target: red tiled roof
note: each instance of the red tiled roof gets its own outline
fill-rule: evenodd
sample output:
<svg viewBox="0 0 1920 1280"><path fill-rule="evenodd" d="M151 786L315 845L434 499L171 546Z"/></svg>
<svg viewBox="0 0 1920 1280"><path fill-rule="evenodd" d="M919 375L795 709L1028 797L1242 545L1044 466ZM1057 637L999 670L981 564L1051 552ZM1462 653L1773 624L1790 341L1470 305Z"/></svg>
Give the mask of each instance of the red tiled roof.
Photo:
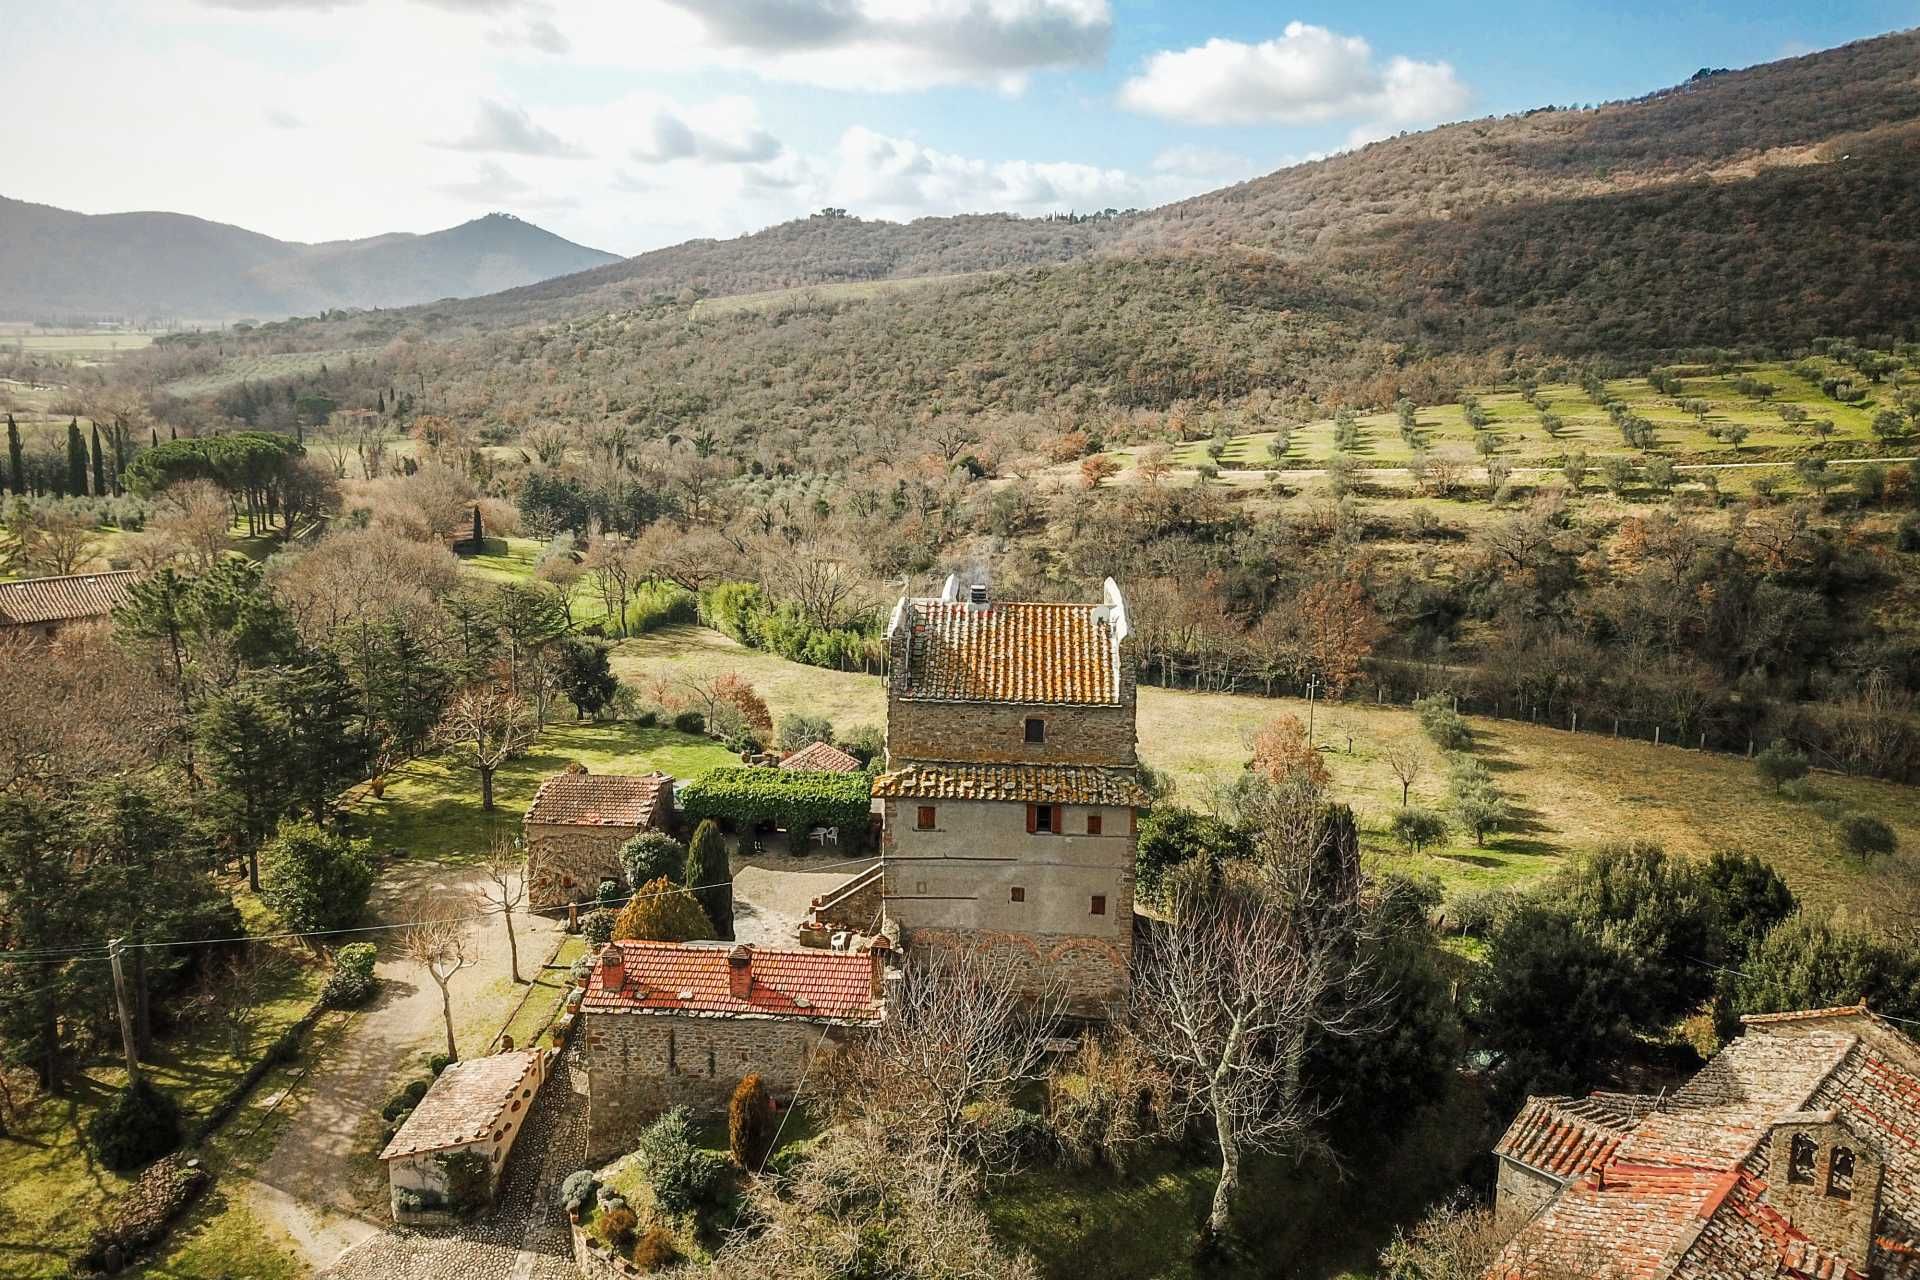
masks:
<svg viewBox="0 0 1920 1280"><path fill-rule="evenodd" d="M538 824L639 827L652 825L664 791L670 791L672 779L660 773L637 777L583 773L558 774L544 781L525 815L525 822Z"/></svg>
<svg viewBox="0 0 1920 1280"><path fill-rule="evenodd" d="M1141 806L1150 801L1134 770L1116 767L1061 765L936 763L915 765L878 776L872 791L877 797L946 800L1021 801L1050 804Z"/></svg>
<svg viewBox="0 0 1920 1280"><path fill-rule="evenodd" d="M606 944L620 953L621 967L617 986L608 986L603 950L595 962L580 1008L587 1013L670 1013L715 1016L765 1016L818 1020L871 1022L880 1016L880 1002L874 994L873 977L878 960L874 956L817 950L631 941ZM729 955L744 951L751 984L745 997L733 994Z"/></svg>
<svg viewBox="0 0 1920 1280"><path fill-rule="evenodd" d="M438 1076L379 1158L387 1159L487 1140L498 1122L516 1100L516 1095L536 1087L529 1078L543 1051L531 1048L451 1063ZM531 1099L519 1099L524 1110Z"/></svg>
<svg viewBox="0 0 1920 1280"><path fill-rule="evenodd" d="M1653 1108L1656 1099L1631 1095L1596 1093L1585 1098L1531 1097L1494 1148L1496 1154L1565 1181L1606 1162L1640 1118Z"/></svg>
<svg viewBox="0 0 1920 1280"><path fill-rule="evenodd" d="M1745 1026L1786 1024L1865 1015L1869 1013L1865 1003L1829 1007L1811 1010L1742 1015L1740 1020Z"/></svg>
<svg viewBox="0 0 1920 1280"><path fill-rule="evenodd" d="M105 617L126 600L137 575L132 570L103 573L36 578L0 583L0 627Z"/></svg>
<svg viewBox="0 0 1920 1280"><path fill-rule="evenodd" d="M787 770L826 772L858 772L862 767L860 761L850 754L828 743L817 741L790 754L780 762L779 767Z"/></svg>
<svg viewBox="0 0 1920 1280"><path fill-rule="evenodd" d="M1117 705L1121 699L1120 657L1109 605L996 601L981 607L938 599L907 600L904 624L910 627L904 697L924 700Z"/></svg>

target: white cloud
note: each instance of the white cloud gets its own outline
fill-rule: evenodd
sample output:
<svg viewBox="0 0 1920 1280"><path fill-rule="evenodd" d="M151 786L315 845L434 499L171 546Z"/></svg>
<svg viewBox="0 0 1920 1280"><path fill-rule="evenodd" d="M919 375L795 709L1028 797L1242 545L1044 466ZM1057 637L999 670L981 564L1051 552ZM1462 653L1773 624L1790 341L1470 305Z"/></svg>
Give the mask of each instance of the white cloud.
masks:
<svg viewBox="0 0 1920 1280"><path fill-rule="evenodd" d="M466 136L439 144L449 149L546 157L571 157L583 154L580 149L549 129L534 122L525 110L509 103L491 99L480 102L477 122Z"/></svg>
<svg viewBox="0 0 1920 1280"><path fill-rule="evenodd" d="M1366 39L1295 21L1288 24L1281 37L1253 44L1218 37L1187 50L1158 52L1148 59L1141 73L1123 84L1119 101L1132 110L1186 122L1211 125L1308 124L1344 119L1365 120L1370 126L1424 124L1462 111L1471 92L1446 61L1420 62L1399 55L1380 64Z"/></svg>
<svg viewBox="0 0 1920 1280"><path fill-rule="evenodd" d="M769 133L756 127L700 126L673 109L663 107L655 110L646 136L632 148L632 158L643 163L656 164L686 159L715 164L750 164L772 160L780 154L783 145Z"/></svg>

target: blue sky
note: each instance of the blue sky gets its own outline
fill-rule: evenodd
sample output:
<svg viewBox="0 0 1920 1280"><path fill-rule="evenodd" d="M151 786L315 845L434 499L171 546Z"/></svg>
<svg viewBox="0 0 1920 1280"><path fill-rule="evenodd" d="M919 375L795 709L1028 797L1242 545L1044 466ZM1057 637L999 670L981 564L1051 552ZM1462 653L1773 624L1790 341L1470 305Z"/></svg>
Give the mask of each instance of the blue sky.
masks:
<svg viewBox="0 0 1920 1280"><path fill-rule="evenodd" d="M731 236L829 204L887 219L1004 208L1022 214L1155 205L1396 132L1474 116L1632 96L1682 80L1702 65L1741 67L1920 24L1920 2L1587 5L1550 0L1492 0L1483 4L1172 3L1167 0L73 0L9 14L8 97L43 105L11 139L0 194L93 212L169 208L303 241L432 229L501 208L598 247L627 254L698 235Z"/></svg>

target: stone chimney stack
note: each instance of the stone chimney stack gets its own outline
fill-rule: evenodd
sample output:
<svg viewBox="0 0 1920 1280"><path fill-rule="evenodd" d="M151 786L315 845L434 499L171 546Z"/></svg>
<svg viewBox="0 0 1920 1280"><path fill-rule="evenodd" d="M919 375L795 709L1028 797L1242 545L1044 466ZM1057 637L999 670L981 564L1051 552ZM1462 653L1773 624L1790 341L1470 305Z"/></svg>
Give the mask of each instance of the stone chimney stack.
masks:
<svg viewBox="0 0 1920 1280"><path fill-rule="evenodd" d="M727 956L729 989L730 995L737 999L746 1000L750 998L753 986L752 969L752 947L746 944L739 944L730 949Z"/></svg>
<svg viewBox="0 0 1920 1280"><path fill-rule="evenodd" d="M987 584L981 583L974 583L969 588L967 600L967 607L969 612L983 612L990 606L990 594Z"/></svg>
<svg viewBox="0 0 1920 1280"><path fill-rule="evenodd" d="M601 987L610 992L617 992L621 988L624 978L624 959L622 947L615 943L608 943L602 948L600 959Z"/></svg>

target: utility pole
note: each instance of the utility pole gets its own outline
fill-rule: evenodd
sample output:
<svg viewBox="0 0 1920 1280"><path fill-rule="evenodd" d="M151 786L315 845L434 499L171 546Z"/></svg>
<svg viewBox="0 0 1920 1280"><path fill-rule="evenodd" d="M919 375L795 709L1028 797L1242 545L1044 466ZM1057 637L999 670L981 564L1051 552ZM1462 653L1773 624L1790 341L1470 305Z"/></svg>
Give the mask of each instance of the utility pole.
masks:
<svg viewBox="0 0 1920 1280"><path fill-rule="evenodd" d="M122 942L118 937L108 940L108 951L129 1078L129 1088L137 1088L140 1083L138 1058L122 963Z"/></svg>
<svg viewBox="0 0 1920 1280"><path fill-rule="evenodd" d="M1307 694L1309 706L1309 713L1308 738L1309 745L1313 744L1316 679L1315 674L1310 674L1307 686Z"/></svg>

